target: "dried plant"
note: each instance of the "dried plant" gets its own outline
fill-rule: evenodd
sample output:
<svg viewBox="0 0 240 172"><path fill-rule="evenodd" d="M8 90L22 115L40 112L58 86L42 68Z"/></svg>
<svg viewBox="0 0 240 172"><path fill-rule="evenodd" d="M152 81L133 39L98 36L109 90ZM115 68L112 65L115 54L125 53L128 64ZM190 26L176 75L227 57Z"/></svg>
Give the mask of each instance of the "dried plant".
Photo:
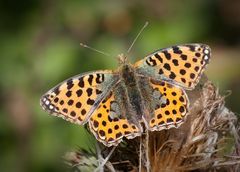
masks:
<svg viewBox="0 0 240 172"><path fill-rule="evenodd" d="M123 171L162 172L170 172L175 171L179 172L188 171L224 171L235 172L240 171L240 126L238 121L236 115L227 108L224 101L225 97L220 95L218 90L211 82L207 82L204 84L200 84L194 91L188 92L191 104L189 116L188 116L186 121L177 129L173 128L168 130L164 130L159 132L153 132L145 133L140 139L139 137L132 140L126 140L115 149L104 168L98 168L99 171ZM101 151L96 151L95 155L80 150L76 155L78 155L77 161L75 155L75 161L70 164L80 171L93 171L92 165L96 169L101 163L103 158L99 158L99 154L103 157L107 157L111 149L102 147ZM82 169L84 162L87 158L91 163L84 163L88 167L83 170ZM74 158L68 158L68 160L72 160Z"/></svg>

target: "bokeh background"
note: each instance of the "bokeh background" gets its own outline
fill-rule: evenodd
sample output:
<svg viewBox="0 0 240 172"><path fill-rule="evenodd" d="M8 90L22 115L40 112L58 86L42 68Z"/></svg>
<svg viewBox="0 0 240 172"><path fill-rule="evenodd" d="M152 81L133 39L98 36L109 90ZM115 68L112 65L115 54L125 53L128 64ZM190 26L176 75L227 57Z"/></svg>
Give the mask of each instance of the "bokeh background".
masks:
<svg viewBox="0 0 240 172"><path fill-rule="evenodd" d="M227 106L236 113L240 112L240 0L205 0L197 1L185 0L181 1L177 0L131 0L111 1L113 0L92 1L74 0L68 1L58 0L27 0L23 1L11 0L9 1L0 1L0 100L0 171L64 171L61 158L65 152L76 149L78 146L87 148L92 146L94 141L85 131L83 127L71 124L59 118L49 116L40 108L39 101L40 96L52 87L67 78L86 71L101 69L114 69L118 66L116 56L120 53L125 53L141 27L148 21L149 25L143 32L134 46L129 56L130 61L134 62L157 49L177 44L196 42L208 44L212 49L212 59L206 72L209 78L220 90L223 95L228 95L226 99ZM113 55L108 57L79 46L80 41L97 49L102 50Z"/></svg>

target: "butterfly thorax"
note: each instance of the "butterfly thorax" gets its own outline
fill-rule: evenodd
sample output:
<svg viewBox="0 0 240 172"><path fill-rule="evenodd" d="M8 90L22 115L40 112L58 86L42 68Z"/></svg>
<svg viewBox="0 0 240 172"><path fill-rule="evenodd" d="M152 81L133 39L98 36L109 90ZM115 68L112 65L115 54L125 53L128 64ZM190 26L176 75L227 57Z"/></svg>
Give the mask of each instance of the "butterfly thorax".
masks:
<svg viewBox="0 0 240 172"><path fill-rule="evenodd" d="M121 69L121 75L122 79L126 85L126 86L131 87L137 86L137 79L135 75L135 70L131 64L124 64Z"/></svg>

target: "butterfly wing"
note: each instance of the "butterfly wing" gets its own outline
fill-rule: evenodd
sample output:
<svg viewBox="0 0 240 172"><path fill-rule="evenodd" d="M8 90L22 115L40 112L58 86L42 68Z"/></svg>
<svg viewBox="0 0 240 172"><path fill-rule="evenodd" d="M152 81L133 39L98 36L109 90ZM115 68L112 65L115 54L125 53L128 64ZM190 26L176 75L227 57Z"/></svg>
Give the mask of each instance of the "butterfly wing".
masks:
<svg viewBox="0 0 240 172"><path fill-rule="evenodd" d="M122 98L123 94L117 94L119 90L114 89L116 90L111 91L109 95L101 102L98 108L93 114L89 122L89 126L92 132L95 136L97 140L98 140L108 147L117 145L122 141L123 137L125 137L129 139L131 139L137 136L141 135L142 131L141 126L140 128L137 124L135 125L134 123L127 119L126 115L124 115L124 111L122 106L121 105Z"/></svg>
<svg viewBox="0 0 240 172"><path fill-rule="evenodd" d="M154 115L152 117L148 122L149 130L153 131L155 130L160 131L158 130L166 129L179 126L183 123L188 111L188 105L189 105L187 96L184 90L178 86L165 81L158 81L151 79L149 83L154 91L155 96L157 91L159 96L159 101L153 100L152 104L155 106L153 112Z"/></svg>
<svg viewBox="0 0 240 172"><path fill-rule="evenodd" d="M210 48L206 45L202 44L191 44L185 45L175 46L159 50L149 55L142 60L135 63L135 67L138 73L142 75L148 76L157 80L161 80L170 81L175 84L181 86L186 89L193 89L199 81L200 78L205 68L209 61L211 54Z"/></svg>
<svg viewBox="0 0 240 172"><path fill-rule="evenodd" d="M118 75L109 70L104 70L106 71L101 71L91 72L79 75L71 78L61 83L49 91L40 98L40 103L44 110L45 110L51 114L55 115L73 123L82 124L86 122L90 116L98 106L99 104L105 97L109 91L117 82L119 78Z"/></svg>

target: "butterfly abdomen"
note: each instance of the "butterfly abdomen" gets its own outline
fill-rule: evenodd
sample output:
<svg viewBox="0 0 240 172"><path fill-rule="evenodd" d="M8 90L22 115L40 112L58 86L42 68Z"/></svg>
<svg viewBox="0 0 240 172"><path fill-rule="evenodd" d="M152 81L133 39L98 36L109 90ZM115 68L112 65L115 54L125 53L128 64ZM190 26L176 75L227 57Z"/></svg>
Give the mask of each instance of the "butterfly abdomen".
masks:
<svg viewBox="0 0 240 172"><path fill-rule="evenodd" d="M126 92L125 96L127 97L127 100L131 110L130 113L134 113L129 115L131 115L131 118L136 118L131 120L133 121L139 122L140 119L141 121L144 112L144 108L143 99L141 94L141 90L139 88L138 82L138 78L136 77L136 73L134 68L129 64L125 64L122 68L122 75L123 87L125 87Z"/></svg>

